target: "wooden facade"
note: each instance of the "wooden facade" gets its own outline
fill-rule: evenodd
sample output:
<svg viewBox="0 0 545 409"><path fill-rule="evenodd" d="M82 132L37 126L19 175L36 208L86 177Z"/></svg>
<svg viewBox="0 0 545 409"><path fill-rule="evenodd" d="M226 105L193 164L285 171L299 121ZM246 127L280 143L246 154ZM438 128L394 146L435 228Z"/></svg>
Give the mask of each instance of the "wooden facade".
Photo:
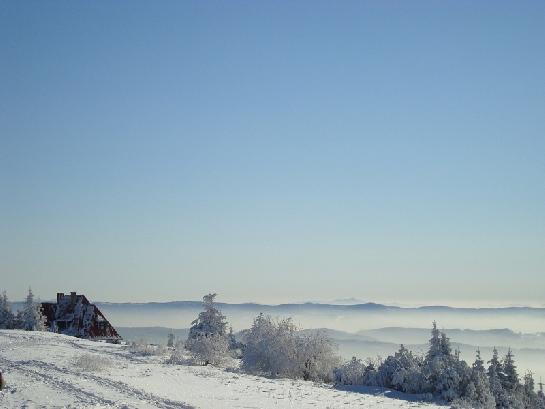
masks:
<svg viewBox="0 0 545 409"><path fill-rule="evenodd" d="M105 317L97 306L90 303L84 295L72 292L69 294L57 293L57 299L56 303L42 303L42 311L46 318L46 324L51 331L80 338L118 343L122 339L115 329Z"/></svg>

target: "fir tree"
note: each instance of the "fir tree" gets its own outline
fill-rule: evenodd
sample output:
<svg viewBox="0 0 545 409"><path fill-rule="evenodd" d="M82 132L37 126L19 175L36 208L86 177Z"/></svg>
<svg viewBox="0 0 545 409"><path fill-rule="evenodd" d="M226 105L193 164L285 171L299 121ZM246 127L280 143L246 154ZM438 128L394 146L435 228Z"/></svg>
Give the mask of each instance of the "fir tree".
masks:
<svg viewBox="0 0 545 409"><path fill-rule="evenodd" d="M490 361L488 361L489 366L487 373L489 381L490 389L495 399L497 408L508 408L508 399L504 390L503 389L501 379L500 377L502 368L497 349L494 347L493 351L493 355Z"/></svg>
<svg viewBox="0 0 545 409"><path fill-rule="evenodd" d="M503 361L501 370L500 377L502 384L503 389L509 392L514 392L519 384L519 380L514 359L514 355L510 347Z"/></svg>
<svg viewBox="0 0 545 409"><path fill-rule="evenodd" d="M30 287L25 301L23 309L20 313L18 321L19 321L22 329L29 331L46 331L45 318L42 313L40 304L35 302L33 293Z"/></svg>
<svg viewBox="0 0 545 409"><path fill-rule="evenodd" d="M450 340L443 331L440 334L440 346L441 354L444 356L450 356L452 353L452 349L450 344Z"/></svg>
<svg viewBox="0 0 545 409"><path fill-rule="evenodd" d="M477 349L475 362L472 365L470 379L465 393L466 399L470 402L473 407L490 409L495 408L495 399L491 392L489 383L484 366L484 361L482 360L480 350Z"/></svg>
<svg viewBox="0 0 545 409"><path fill-rule="evenodd" d="M441 332L438 330L436 321L433 321L432 325L431 336L429 343L429 347L428 351L426 355L426 361L432 361L436 357L442 355L441 340Z"/></svg>
<svg viewBox="0 0 545 409"><path fill-rule="evenodd" d="M203 305L204 311L200 313L198 317L191 324L189 335L189 338L193 338L199 335L208 334L212 334L224 336L226 335L227 326L226 317L216 308L215 301L216 294L208 294L203 297Z"/></svg>
<svg viewBox="0 0 545 409"><path fill-rule="evenodd" d="M452 401L461 396L468 377L467 373L469 369L464 361L463 365L453 354L449 338L443 333L437 329L436 321L434 322L429 343L430 346L425 359L423 369L423 373L430 392L439 397L448 401Z"/></svg>
<svg viewBox="0 0 545 409"><path fill-rule="evenodd" d="M190 352L194 359L206 365L210 363L216 364L220 363L225 357L228 349L228 338L226 332L227 325L226 318L216 307L214 301L217 294L208 294L203 297L203 307L204 309L192 323L187 340L185 344L186 349Z"/></svg>
<svg viewBox="0 0 545 409"><path fill-rule="evenodd" d="M395 353L394 356L389 356L379 367L377 375L382 386L395 389L407 393L418 393L423 391L425 382L422 373L422 359L416 356L402 344L398 352Z"/></svg>
<svg viewBox="0 0 545 409"><path fill-rule="evenodd" d="M537 408L540 409L545 409L545 394L543 390L543 383L540 378L539 386L539 390L537 393Z"/></svg>
<svg viewBox="0 0 545 409"><path fill-rule="evenodd" d="M535 391L535 385L532 373L531 372L527 372L524 377L523 380L522 392L523 396L523 404L525 409L531 409L538 408L538 396Z"/></svg>
<svg viewBox="0 0 545 409"><path fill-rule="evenodd" d="M0 329L9 329L13 328L14 324L14 315L13 313L5 291L4 291L0 297Z"/></svg>
<svg viewBox="0 0 545 409"><path fill-rule="evenodd" d="M472 366L472 369L477 372L481 373L485 373L484 361L481 357L481 354L480 349L477 349L476 354L476 358Z"/></svg>

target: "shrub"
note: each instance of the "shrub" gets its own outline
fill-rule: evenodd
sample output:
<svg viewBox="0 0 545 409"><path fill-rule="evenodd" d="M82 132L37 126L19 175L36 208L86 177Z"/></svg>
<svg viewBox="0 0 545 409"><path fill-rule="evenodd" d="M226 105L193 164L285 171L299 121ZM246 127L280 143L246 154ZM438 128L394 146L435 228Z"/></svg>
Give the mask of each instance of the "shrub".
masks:
<svg viewBox="0 0 545 409"><path fill-rule="evenodd" d="M168 359L166 362L169 364L188 364L193 363L189 360L188 360L185 354L185 350L184 343L180 341L178 342L177 342L172 350Z"/></svg>
<svg viewBox="0 0 545 409"><path fill-rule="evenodd" d="M261 314L255 319L251 328L244 333L244 338L245 346L242 353L242 369L247 372L259 374L267 374L271 376L290 377L296 377L296 328L290 319L285 319L277 322L273 321L271 317Z"/></svg>
<svg viewBox="0 0 545 409"><path fill-rule="evenodd" d="M302 335L298 332L297 328L289 318L278 321L274 321L271 317L261 314L255 319L251 328L244 333L245 346L242 350L242 369L247 372L267 375L275 377L300 378L308 380L321 381L332 381L334 373L334 369L338 362L338 358L335 352L335 344L321 332L315 332L309 335Z"/></svg>
<svg viewBox="0 0 545 409"><path fill-rule="evenodd" d="M378 369L377 377L379 385L408 393L422 393L425 389L425 383L422 371L423 360L416 356L402 345L394 355L387 358Z"/></svg>
<svg viewBox="0 0 545 409"><path fill-rule="evenodd" d="M98 355L89 354L85 354L77 357L74 361L74 366L83 371L101 371L107 368L111 365L110 361L106 358Z"/></svg>
<svg viewBox="0 0 545 409"><path fill-rule="evenodd" d="M299 337L297 344L297 362L298 370L302 375L303 379L315 381L331 382L334 378L334 370L338 365L340 360L336 353L336 346L331 339L326 336L324 332L318 331L311 334Z"/></svg>
<svg viewBox="0 0 545 409"><path fill-rule="evenodd" d="M351 360L343 364L335 370L335 379L336 383L343 385L364 385L364 373L367 366L359 359L354 356Z"/></svg>
<svg viewBox="0 0 545 409"><path fill-rule="evenodd" d="M205 365L211 364L218 365L222 363L227 358L228 342L228 338L222 335L216 334L199 334L187 340L185 345L195 363Z"/></svg>
<svg viewBox="0 0 545 409"><path fill-rule="evenodd" d="M146 343L144 340L139 340L132 343L129 347L129 351L135 354L145 356L151 356L164 355L166 352L166 348L163 346L154 345Z"/></svg>

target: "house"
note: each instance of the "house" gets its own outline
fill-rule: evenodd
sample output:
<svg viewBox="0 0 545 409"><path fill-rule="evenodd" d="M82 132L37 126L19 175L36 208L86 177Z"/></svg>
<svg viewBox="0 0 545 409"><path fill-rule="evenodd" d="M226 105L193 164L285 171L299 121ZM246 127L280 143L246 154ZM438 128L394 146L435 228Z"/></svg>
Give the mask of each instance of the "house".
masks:
<svg viewBox="0 0 545 409"><path fill-rule="evenodd" d="M57 299L56 303L46 302L41 304L43 313L46 318L46 326L53 332L93 340L101 340L114 343L118 343L122 339L115 329L104 316L97 306L90 303L84 295L73 292L69 294L57 293Z"/></svg>

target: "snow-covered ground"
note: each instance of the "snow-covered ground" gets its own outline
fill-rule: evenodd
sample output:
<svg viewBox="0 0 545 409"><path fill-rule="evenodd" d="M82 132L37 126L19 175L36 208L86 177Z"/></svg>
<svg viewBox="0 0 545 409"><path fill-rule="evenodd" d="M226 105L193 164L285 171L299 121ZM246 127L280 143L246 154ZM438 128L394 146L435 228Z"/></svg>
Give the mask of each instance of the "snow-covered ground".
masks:
<svg viewBox="0 0 545 409"><path fill-rule="evenodd" d="M323 408L442 408L437 405L413 401L410 396L390 391L366 389L352 390L338 390L331 386L314 384L309 382L257 377L219 368L165 364L166 356L138 356L130 352L126 346L98 343L50 333L0 330L0 368L3 372L8 387L0 393L0 408L187 408ZM102 368L91 368L97 361Z"/></svg>

